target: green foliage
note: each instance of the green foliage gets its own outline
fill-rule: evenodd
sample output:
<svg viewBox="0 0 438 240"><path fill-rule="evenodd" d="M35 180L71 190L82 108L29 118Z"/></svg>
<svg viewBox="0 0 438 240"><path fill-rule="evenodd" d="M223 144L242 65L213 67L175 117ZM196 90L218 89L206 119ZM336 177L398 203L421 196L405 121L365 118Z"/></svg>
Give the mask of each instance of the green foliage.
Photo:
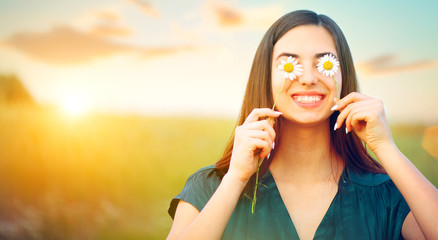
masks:
<svg viewBox="0 0 438 240"><path fill-rule="evenodd" d="M167 211L171 198L178 194L184 185L188 176L199 168L212 164L219 158L234 126L234 121L223 119L160 118L134 116L96 115L85 116L81 118L70 118L52 110L22 106L7 106L1 105L0 117L0 239L164 239L168 232L172 223ZM424 126L403 126L393 128L393 134L400 148L436 186L438 182L437 174L438 166L437 161L428 155L421 147L421 138Z"/></svg>

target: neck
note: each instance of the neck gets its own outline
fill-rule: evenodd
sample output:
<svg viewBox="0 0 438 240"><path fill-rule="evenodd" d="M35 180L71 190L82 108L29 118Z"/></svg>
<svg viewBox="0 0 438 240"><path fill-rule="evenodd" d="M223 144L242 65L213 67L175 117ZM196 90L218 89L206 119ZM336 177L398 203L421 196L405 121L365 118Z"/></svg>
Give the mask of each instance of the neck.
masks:
<svg viewBox="0 0 438 240"><path fill-rule="evenodd" d="M309 182L324 180L338 176L338 172L342 172L343 165L331 147L329 120L313 126L304 126L291 123L284 119L280 131L280 143L270 167L271 172L275 172L278 177L283 177L291 181L296 180L302 182L305 180Z"/></svg>

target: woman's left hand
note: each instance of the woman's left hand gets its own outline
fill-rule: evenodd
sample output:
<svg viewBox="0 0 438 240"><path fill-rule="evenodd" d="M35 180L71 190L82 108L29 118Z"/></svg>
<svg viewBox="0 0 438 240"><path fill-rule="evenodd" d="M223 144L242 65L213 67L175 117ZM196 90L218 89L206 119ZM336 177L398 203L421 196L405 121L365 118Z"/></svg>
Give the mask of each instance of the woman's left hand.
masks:
<svg viewBox="0 0 438 240"><path fill-rule="evenodd" d="M368 145L369 148L376 154L386 146L394 144L392 138L389 126L386 119L385 112L382 100L378 99L362 94L356 92L352 92L340 100L336 103L337 107L335 110L339 110L340 112L336 123L339 128L345 121L346 127L345 132L354 131L357 136Z"/></svg>

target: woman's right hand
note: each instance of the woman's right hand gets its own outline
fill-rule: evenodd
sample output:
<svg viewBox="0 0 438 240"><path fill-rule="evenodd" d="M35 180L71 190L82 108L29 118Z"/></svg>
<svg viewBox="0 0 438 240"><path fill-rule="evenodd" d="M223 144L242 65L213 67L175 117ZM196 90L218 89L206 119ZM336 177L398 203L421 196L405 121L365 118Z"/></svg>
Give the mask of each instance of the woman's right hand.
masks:
<svg viewBox="0 0 438 240"><path fill-rule="evenodd" d="M236 176L241 181L246 183L249 179L257 170L259 160L267 157L272 149L272 147L276 134L273 128L274 121L273 119L278 118L282 113L266 108L257 108L250 113L243 124L235 129L234 144L228 174Z"/></svg>

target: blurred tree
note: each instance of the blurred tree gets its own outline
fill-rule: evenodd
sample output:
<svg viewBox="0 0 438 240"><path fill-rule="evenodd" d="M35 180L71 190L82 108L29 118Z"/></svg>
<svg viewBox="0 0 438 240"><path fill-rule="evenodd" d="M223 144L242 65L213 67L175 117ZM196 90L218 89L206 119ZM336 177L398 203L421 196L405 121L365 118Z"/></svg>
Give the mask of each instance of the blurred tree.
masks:
<svg viewBox="0 0 438 240"><path fill-rule="evenodd" d="M34 105L35 101L28 91L24 86L20 80L14 75L0 75L0 104L17 104Z"/></svg>

